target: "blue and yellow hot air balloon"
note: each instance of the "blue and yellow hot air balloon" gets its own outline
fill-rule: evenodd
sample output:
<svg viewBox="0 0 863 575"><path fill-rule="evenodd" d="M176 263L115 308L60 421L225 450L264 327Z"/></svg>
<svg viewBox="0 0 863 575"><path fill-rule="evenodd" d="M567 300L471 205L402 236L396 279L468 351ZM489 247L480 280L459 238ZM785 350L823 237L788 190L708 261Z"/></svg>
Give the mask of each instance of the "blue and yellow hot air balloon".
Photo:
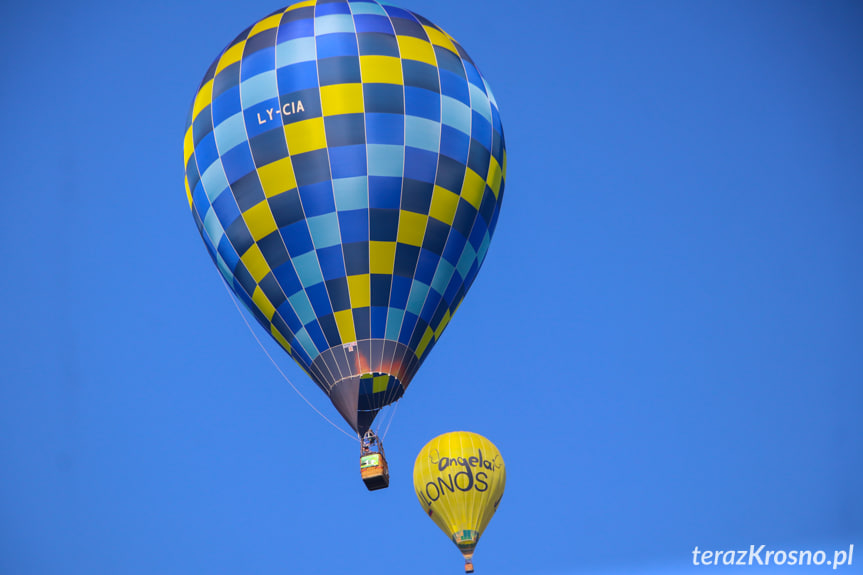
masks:
<svg viewBox="0 0 863 575"><path fill-rule="evenodd" d="M485 258L497 222L504 190L506 154L499 112L489 86L463 48L444 31L417 14L372 0L307 0L281 9L244 30L215 60L201 82L188 118L184 144L186 190L193 216L211 256L227 284L273 338L307 372L359 436L368 432L379 409L399 399L458 308Z"/></svg>

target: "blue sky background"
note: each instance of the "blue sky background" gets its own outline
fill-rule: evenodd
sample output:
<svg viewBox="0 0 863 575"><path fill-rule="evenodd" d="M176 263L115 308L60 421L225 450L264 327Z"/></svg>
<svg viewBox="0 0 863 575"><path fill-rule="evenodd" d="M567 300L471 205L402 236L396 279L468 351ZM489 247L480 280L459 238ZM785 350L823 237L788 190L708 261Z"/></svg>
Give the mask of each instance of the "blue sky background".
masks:
<svg viewBox="0 0 863 575"><path fill-rule="evenodd" d="M747 549L752 544L787 550L857 547L854 564L836 572L863 573L863 8L859 2L676 1L643 2L404 0L399 4L432 20L460 41L489 80L502 112L510 163L501 218L485 265L466 300L401 402L385 441L392 477L390 489L368 494L358 476L358 446L307 408L268 360L238 314L195 228L183 190L182 137L187 110L207 66L236 33L284 4L268 1L5 3L0 8L0 154L3 176L0 246L0 573L16 575L460 573L462 557L416 503L411 480L414 457L429 438L461 428L484 434L501 449L509 471L506 494L475 555L478 574L827 573L832 568L692 567L692 548ZM299 368L282 358L284 373L329 417L339 416Z"/></svg>

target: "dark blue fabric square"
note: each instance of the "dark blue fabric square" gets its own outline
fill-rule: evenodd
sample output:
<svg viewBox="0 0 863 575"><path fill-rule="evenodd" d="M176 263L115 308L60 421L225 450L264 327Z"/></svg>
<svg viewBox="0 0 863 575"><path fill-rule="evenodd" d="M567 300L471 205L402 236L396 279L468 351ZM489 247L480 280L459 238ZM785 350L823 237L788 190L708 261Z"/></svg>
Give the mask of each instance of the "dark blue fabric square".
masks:
<svg viewBox="0 0 863 575"><path fill-rule="evenodd" d="M219 155L214 136L212 131L205 135L195 147L194 152L199 171L203 174L212 163L217 159Z"/></svg>
<svg viewBox="0 0 863 575"><path fill-rule="evenodd" d="M344 56L358 56L357 37L352 33L332 33L316 37L317 58L321 59Z"/></svg>
<svg viewBox="0 0 863 575"><path fill-rule="evenodd" d="M412 282L411 278L400 276L392 276L391 287L389 298L389 307L397 308L403 311L406 307ZM372 305L376 304L373 300Z"/></svg>
<svg viewBox="0 0 863 575"><path fill-rule="evenodd" d="M365 33L372 33L374 32L393 35L394 32L389 19L383 16L371 14L358 14L354 16L355 28L358 34Z"/></svg>
<svg viewBox="0 0 863 575"><path fill-rule="evenodd" d="M231 193L222 193L214 200L212 205L216 215L222 225L223 229L231 225L236 218L240 217L240 213L235 200Z"/></svg>
<svg viewBox="0 0 863 575"><path fill-rule="evenodd" d="M236 146L227 152L222 157L222 164L228 181L233 184L243 177L255 170L255 164L250 151L248 145L242 144Z"/></svg>
<svg viewBox="0 0 863 575"><path fill-rule="evenodd" d="M335 179L342 178L346 178L366 175L367 167L366 149L365 145L354 145L350 146L333 147L329 148L330 162L332 169L332 177Z"/></svg>
<svg viewBox="0 0 863 575"><path fill-rule="evenodd" d="M381 144L404 145L404 115L400 114L374 113L367 113L365 116L365 125L367 142L371 144Z"/></svg>
<svg viewBox="0 0 863 575"><path fill-rule="evenodd" d="M273 270L274 275L288 298L289 298L302 289L302 285L291 262L287 262ZM296 327L295 332L300 328Z"/></svg>
<svg viewBox="0 0 863 575"><path fill-rule="evenodd" d="M242 110L239 87L238 71L233 75L227 74L228 70L234 66L239 66L239 62L230 66L217 76L214 82L218 82L219 89L217 94L215 83L212 103L213 117L213 121L216 126L229 117Z"/></svg>
<svg viewBox="0 0 863 575"><path fill-rule="evenodd" d="M341 245L336 245L317 250L318 259L324 279L329 280L336 278L343 278L346 276L345 265L342 253L342 249Z"/></svg>
<svg viewBox="0 0 863 575"><path fill-rule="evenodd" d="M308 218L325 214L331 213L336 211L331 182L328 180L320 183L300 187L300 194L306 217Z"/></svg>
<svg viewBox="0 0 863 575"><path fill-rule="evenodd" d="M361 83L361 74L358 56L341 56L317 60L319 81L321 86L352 83Z"/></svg>
<svg viewBox="0 0 863 575"><path fill-rule="evenodd" d="M292 156L292 162L295 175L298 184L301 188L309 186L313 184L324 183L330 188L330 195L332 195L331 185L329 184L330 176L330 171L328 154L326 149L320 149Z"/></svg>
<svg viewBox="0 0 863 575"><path fill-rule="evenodd" d="M296 257L310 251L314 248L310 233L307 225L305 221L301 221L280 229L283 239L291 257Z"/></svg>
<svg viewBox="0 0 863 575"><path fill-rule="evenodd" d="M440 121L441 117L441 100L439 94L424 88L409 86L405 86L405 110L407 115L425 118L436 121Z"/></svg>
<svg viewBox="0 0 863 575"><path fill-rule="evenodd" d="M362 55L375 55L395 57L400 57L400 53L398 43L395 36L391 32L387 33L357 33L356 40L359 46L359 53Z"/></svg>
<svg viewBox="0 0 863 575"><path fill-rule="evenodd" d="M276 61L275 47L273 46L271 41L270 47L263 48L258 50L253 53L248 53L249 44L247 43L245 52L241 62L241 81L252 77L260 73L273 70L275 69Z"/></svg>
<svg viewBox="0 0 863 575"><path fill-rule="evenodd" d="M470 136L446 124L442 124L441 134L440 153L463 164L462 171L467 161L470 143ZM461 190L452 190L456 192Z"/></svg>
<svg viewBox="0 0 863 575"><path fill-rule="evenodd" d="M460 101L470 107L470 94L467 82L463 77L460 77L446 70L440 70L441 93L451 97Z"/></svg>
<svg viewBox="0 0 863 575"><path fill-rule="evenodd" d="M315 61L305 61L278 68L277 73L277 83L280 94L287 94L311 88L316 88L318 84L317 67Z"/></svg>
<svg viewBox="0 0 863 575"><path fill-rule="evenodd" d="M414 279L430 285L440 259L440 256L424 248L420 250L420 254L414 274ZM431 219L428 221L431 223Z"/></svg>
<svg viewBox="0 0 863 575"><path fill-rule="evenodd" d="M438 158L438 154L436 153L407 146L405 149L405 159L404 172L405 178L431 183L434 183L437 170Z"/></svg>
<svg viewBox="0 0 863 575"><path fill-rule="evenodd" d="M359 210L342 211L338 212L339 224L341 235L342 244L369 241L369 212L365 209L357 209Z"/></svg>
<svg viewBox="0 0 863 575"><path fill-rule="evenodd" d="M332 313L332 309L330 303L328 294L324 283L320 283L306 288L306 292L312 305L314 311L317 317L322 317Z"/></svg>
<svg viewBox="0 0 863 575"><path fill-rule="evenodd" d="M277 38L277 43L281 43L288 40L297 38L314 36L314 6L309 6L296 9L286 12L283 16L278 29Z"/></svg>
<svg viewBox="0 0 863 575"><path fill-rule="evenodd" d="M272 197L268 199L276 223L279 228L285 227L300 221L305 218L298 190L296 189L291 189Z"/></svg>
<svg viewBox="0 0 863 575"><path fill-rule="evenodd" d="M375 176L368 177L369 193L369 206L372 208L383 208L398 209L400 205L402 178L395 177Z"/></svg>

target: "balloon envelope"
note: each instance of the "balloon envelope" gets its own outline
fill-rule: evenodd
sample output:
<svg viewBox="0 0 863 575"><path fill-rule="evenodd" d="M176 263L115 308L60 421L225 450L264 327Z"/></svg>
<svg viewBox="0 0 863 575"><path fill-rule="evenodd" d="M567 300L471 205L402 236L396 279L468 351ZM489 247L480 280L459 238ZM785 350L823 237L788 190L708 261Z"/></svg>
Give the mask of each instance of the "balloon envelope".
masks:
<svg viewBox="0 0 863 575"><path fill-rule="evenodd" d="M506 479L506 471L502 457L496 447L487 439L475 433L459 431L447 433L437 437L424 446L417 457L414 468L414 485L417 496L425 511L438 526L458 547L466 557L470 558L479 539L497 508L503 495Z"/></svg>
<svg viewBox="0 0 863 575"><path fill-rule="evenodd" d="M354 429L363 434L382 407L400 398L460 304L484 260L497 221L504 190L505 146L498 108L485 80L462 47L441 29L415 13L372 1L303 1L273 13L242 32L213 62L198 90L188 118L184 144L187 196L196 222L210 254L228 285L267 331L313 379Z"/></svg>

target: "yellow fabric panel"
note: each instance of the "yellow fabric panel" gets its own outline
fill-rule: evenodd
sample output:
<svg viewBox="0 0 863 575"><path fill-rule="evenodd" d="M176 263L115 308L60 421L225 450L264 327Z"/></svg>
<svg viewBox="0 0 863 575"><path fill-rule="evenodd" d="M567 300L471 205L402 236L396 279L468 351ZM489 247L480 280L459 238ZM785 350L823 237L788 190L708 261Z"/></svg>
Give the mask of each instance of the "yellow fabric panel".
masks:
<svg viewBox="0 0 863 575"><path fill-rule="evenodd" d="M289 190L297 187L295 176L290 157L287 157L258 168L258 174L266 196L269 198Z"/></svg>
<svg viewBox="0 0 863 575"><path fill-rule="evenodd" d="M425 25L423 26L432 44L440 46L445 48L456 54L459 54L451 39L447 35L435 28L430 26Z"/></svg>
<svg viewBox="0 0 863 575"><path fill-rule="evenodd" d="M310 151L326 148L326 138L323 117L313 118L290 124L284 126L289 152L291 155L295 155Z"/></svg>
<svg viewBox="0 0 863 575"><path fill-rule="evenodd" d="M485 529L503 495L506 477L505 466L501 454L489 440L475 433L460 431L443 434L433 439L421 449L415 462L413 475L415 492L423 509L451 540L456 532L467 530L475 533L474 542ZM466 555L473 554L475 543L459 549Z"/></svg>
<svg viewBox="0 0 863 575"><path fill-rule="evenodd" d="M507 155L506 150L503 150L503 156L502 175L502 179L504 179L505 181L507 169Z"/></svg>
<svg viewBox="0 0 863 575"><path fill-rule="evenodd" d="M372 393L378 393L386 391L388 385L389 379L389 375L382 375L373 377L373 386Z"/></svg>
<svg viewBox="0 0 863 575"><path fill-rule="evenodd" d="M364 84L369 83L376 83L403 84L403 80L401 62L400 58L386 56L372 55L367 56L360 56L361 77Z"/></svg>
<svg viewBox="0 0 863 575"><path fill-rule="evenodd" d="M225 68L241 60L244 49L245 40L232 46L222 54L216 68L215 75L217 75Z"/></svg>
<svg viewBox="0 0 863 575"><path fill-rule="evenodd" d="M272 335L285 350L289 353L291 352L291 347L289 343L281 333L277 330L275 326L271 324L270 327L270 332Z"/></svg>
<svg viewBox="0 0 863 575"><path fill-rule="evenodd" d="M252 296L252 300L264 316L271 321L275 312L275 308L258 285L256 287Z"/></svg>
<svg viewBox="0 0 863 575"><path fill-rule="evenodd" d="M385 274L392 274L394 269L394 263L396 242L372 241L369 243L370 255L369 253L370 264L370 273Z"/></svg>
<svg viewBox="0 0 863 575"><path fill-rule="evenodd" d="M253 238L256 242L278 229L273 216L268 202L264 200L243 213L244 220Z"/></svg>
<svg viewBox="0 0 863 575"><path fill-rule="evenodd" d="M316 4L316 0L307 0L293 4L284 10L286 13L299 8L309 6L313 6Z"/></svg>
<svg viewBox="0 0 863 575"><path fill-rule="evenodd" d="M355 330L352 309L335 312L333 314L338 328L341 340L344 343L352 342L356 341Z"/></svg>
<svg viewBox="0 0 863 575"><path fill-rule="evenodd" d="M472 170L469 167L466 171L461 193L461 196L472 205L475 209L479 210L486 184L485 180Z"/></svg>
<svg viewBox="0 0 863 575"><path fill-rule="evenodd" d="M411 211L401 210L399 215L399 219L397 241L400 243L421 247L426 229L428 215L420 214Z"/></svg>
<svg viewBox="0 0 863 575"><path fill-rule="evenodd" d="M193 129L192 125L190 125L184 137L183 147L184 155L184 169L188 164L190 158L194 152L194 146Z"/></svg>
<svg viewBox="0 0 863 575"><path fill-rule="evenodd" d="M322 111L324 116L328 116L355 113L364 113L363 92L362 84L356 83L338 84L320 87Z"/></svg>
<svg viewBox="0 0 863 575"><path fill-rule="evenodd" d="M434 334L430 327L426 327L425 331L418 345L415 353L417 357L422 357L425 350L431 341Z"/></svg>
<svg viewBox="0 0 863 575"><path fill-rule="evenodd" d="M491 157L489 172L486 182L492 190L497 200L499 197L500 186L502 179L501 169L497 161L494 157Z"/></svg>
<svg viewBox="0 0 863 575"><path fill-rule="evenodd" d="M259 283L267 273L269 273L270 269L257 244L253 244L249 250L241 256L241 259L244 264L256 283Z"/></svg>
<svg viewBox="0 0 863 575"><path fill-rule="evenodd" d="M248 38L250 38L266 30L276 28L279 26L283 13L274 14L256 23L249 33Z"/></svg>
<svg viewBox="0 0 863 575"><path fill-rule="evenodd" d="M446 224L452 225L458 204L458 195L442 187L435 185L433 193L429 215Z"/></svg>
<svg viewBox="0 0 863 575"><path fill-rule="evenodd" d="M427 41L417 38L409 36L397 36L400 53L402 59L408 59L423 62L436 67L436 57L432 45Z"/></svg>
<svg viewBox="0 0 863 575"><path fill-rule="evenodd" d="M436 339L439 339L444 329L445 329L452 317L450 310L447 310L440 323L434 333Z"/></svg>
<svg viewBox="0 0 863 575"><path fill-rule="evenodd" d="M370 274L362 274L360 275L348 276L347 278L351 307L355 308L370 307Z"/></svg>
<svg viewBox="0 0 863 575"><path fill-rule="evenodd" d="M193 207L193 200L191 191L189 187L188 178L185 178L185 188L187 196L187 199L189 203L191 210Z"/></svg>
<svg viewBox="0 0 863 575"><path fill-rule="evenodd" d="M202 86L196 95L195 101L193 107L193 111L192 116L193 120L197 117L199 113L211 103L212 99L212 92L213 80L209 80L204 86Z"/></svg>

